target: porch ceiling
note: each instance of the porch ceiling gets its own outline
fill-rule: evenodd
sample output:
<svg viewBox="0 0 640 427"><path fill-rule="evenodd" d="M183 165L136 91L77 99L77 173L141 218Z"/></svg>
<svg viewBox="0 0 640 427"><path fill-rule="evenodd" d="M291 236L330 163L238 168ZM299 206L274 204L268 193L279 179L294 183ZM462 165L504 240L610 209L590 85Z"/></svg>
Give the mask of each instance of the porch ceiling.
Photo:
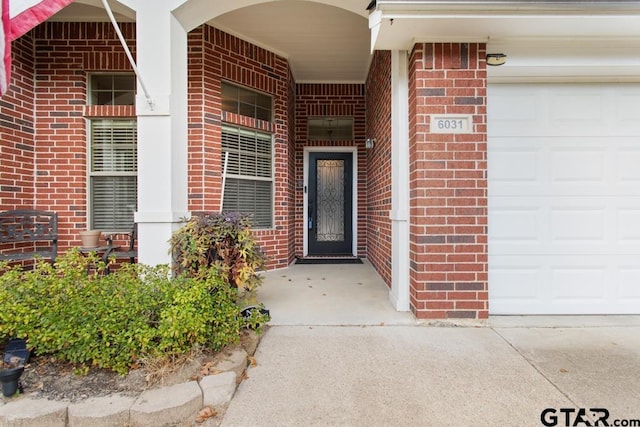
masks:
<svg viewBox="0 0 640 427"><path fill-rule="evenodd" d="M218 16L207 22L211 25L276 53L288 59L297 83L314 82L352 82L361 83L365 81L370 57L370 36L367 7L369 0L339 0L339 7L312 1L288 0L279 0L246 7ZM54 16L51 20L63 21L103 21L108 19L100 0L77 0ZM133 21L136 15L115 1L110 2L118 21Z"/></svg>
<svg viewBox="0 0 640 427"><path fill-rule="evenodd" d="M466 0L426 1L379 0L375 3L368 0L245 0L237 4L254 4L224 13L217 2L197 1L194 7L184 0L184 8L178 12L183 22L192 26L205 21L209 24L288 58L296 82L365 82L372 49L410 49L415 42L488 42L491 47L513 42L542 44L546 46L571 45L580 50L586 46L603 45L595 56L613 49L637 49L640 45L640 1L514 0L470 1ZM61 21L104 21L108 18L100 0L77 0L51 19ZM122 5L121 1L110 0L118 21L135 21L135 12ZM371 14L366 10L371 3Z"/></svg>

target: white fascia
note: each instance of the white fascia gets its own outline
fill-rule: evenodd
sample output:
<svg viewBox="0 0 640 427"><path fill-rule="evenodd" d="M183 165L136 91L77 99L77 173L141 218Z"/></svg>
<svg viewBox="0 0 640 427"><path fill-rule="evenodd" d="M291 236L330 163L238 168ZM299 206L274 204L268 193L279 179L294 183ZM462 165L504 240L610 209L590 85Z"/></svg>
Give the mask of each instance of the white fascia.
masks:
<svg viewBox="0 0 640 427"><path fill-rule="evenodd" d="M387 12L394 12L400 15L425 14L432 15L441 14L458 16L462 14L487 15L512 14L541 14L545 15L572 14L584 15L603 14L613 14L640 13L640 6L639 2L617 1L545 0L526 1L514 0L502 0L482 1L468 0L464 1L453 0L398 1L388 0L378 0L376 4L376 10Z"/></svg>
<svg viewBox="0 0 640 427"><path fill-rule="evenodd" d="M595 2L559 1L450 1L379 1L369 18L372 35L372 50L411 49L416 42L485 42L498 39L505 40L516 38L577 39L638 38L640 25L640 2L599 1Z"/></svg>

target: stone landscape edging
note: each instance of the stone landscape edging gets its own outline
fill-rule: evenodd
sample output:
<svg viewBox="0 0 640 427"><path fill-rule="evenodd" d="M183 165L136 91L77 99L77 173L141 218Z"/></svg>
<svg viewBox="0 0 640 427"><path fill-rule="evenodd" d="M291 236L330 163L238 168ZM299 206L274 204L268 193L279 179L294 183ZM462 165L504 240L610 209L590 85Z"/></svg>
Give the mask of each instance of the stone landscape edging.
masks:
<svg viewBox="0 0 640 427"><path fill-rule="evenodd" d="M258 342L249 352L241 348L233 350L227 358L216 365L221 373L202 377L198 382L194 380L179 384L146 390L136 397L117 394L101 397L93 397L79 402L57 401L35 398L27 395L0 402L0 427L29 426L64 427L104 427L122 426L151 427L185 425L193 425L198 412L205 407L211 407L217 411L223 411L235 393L238 382L248 365L248 355L255 351Z"/></svg>

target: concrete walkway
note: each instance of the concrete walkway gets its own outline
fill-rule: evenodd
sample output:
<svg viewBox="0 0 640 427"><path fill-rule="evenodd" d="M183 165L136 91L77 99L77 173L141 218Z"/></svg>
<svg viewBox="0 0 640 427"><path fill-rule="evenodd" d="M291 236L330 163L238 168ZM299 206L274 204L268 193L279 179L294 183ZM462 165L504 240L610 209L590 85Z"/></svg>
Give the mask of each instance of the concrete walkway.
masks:
<svg viewBox="0 0 640 427"><path fill-rule="evenodd" d="M609 424L618 419L640 420L640 316L584 317L522 317L492 318L487 326L469 327L437 327L420 325L409 314L393 312L386 296L389 291L366 263L362 266L296 266L269 274L260 298L271 310L273 326L264 335L256 353L257 366L247 370L248 377L238 388L224 416L222 426L541 426L541 412L552 407L559 425L574 425L578 408L602 408L609 411ZM604 412L587 410L584 419L593 422ZM552 421L554 413L549 411L546 422Z"/></svg>
<svg viewBox="0 0 640 427"><path fill-rule="evenodd" d="M222 414L206 420L200 427L234 426L542 426L541 414L546 410L545 425L587 425L609 412L607 422L611 425L640 426L640 316L493 317L488 323L457 326L440 322L437 326L421 324L411 314L395 312L388 301L388 288L367 262L362 265L303 265L268 273L258 298L271 310L272 320L255 353L256 366L247 368L247 357L255 348L233 352L217 367L226 373L159 389L149 390L136 397L110 396L75 403L40 400L28 395L0 401L0 427L19 426L192 426L201 407L212 407ZM236 377L245 378L236 390Z"/></svg>

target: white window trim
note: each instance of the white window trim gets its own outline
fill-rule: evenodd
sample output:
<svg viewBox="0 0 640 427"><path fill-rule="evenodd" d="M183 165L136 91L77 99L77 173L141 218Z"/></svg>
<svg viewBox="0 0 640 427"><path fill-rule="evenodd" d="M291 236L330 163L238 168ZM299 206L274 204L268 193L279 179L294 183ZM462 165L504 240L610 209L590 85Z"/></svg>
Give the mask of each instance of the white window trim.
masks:
<svg viewBox="0 0 640 427"><path fill-rule="evenodd" d="M243 129L269 136L271 140L271 178L258 177L246 175L226 174L226 178L242 179L249 180L271 182L271 187L272 191L271 198L271 226L267 227L253 226L250 228L253 230L272 230L276 229L276 208L275 204L276 194L276 181L275 148L275 135L269 132L258 129L243 126L225 122L221 124L220 131L222 136L224 126ZM220 203L220 211L223 211L225 190L222 187ZM226 151L221 146L221 167L224 168L224 160ZM221 169L221 173L225 173L225 171ZM222 181L226 181L222 178L221 183L222 186Z"/></svg>

